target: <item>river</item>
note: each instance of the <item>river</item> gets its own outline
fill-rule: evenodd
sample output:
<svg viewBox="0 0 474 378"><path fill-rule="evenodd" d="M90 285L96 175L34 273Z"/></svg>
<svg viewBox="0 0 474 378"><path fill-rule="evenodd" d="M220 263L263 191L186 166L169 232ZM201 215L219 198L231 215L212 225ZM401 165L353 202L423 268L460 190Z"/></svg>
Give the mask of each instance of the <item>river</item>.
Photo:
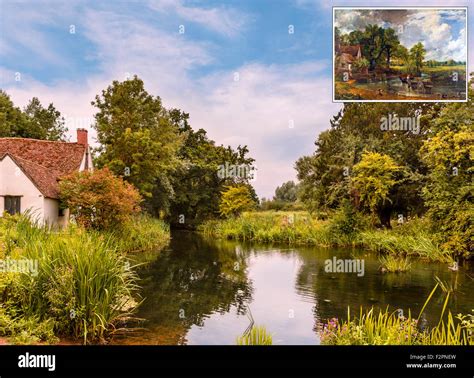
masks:
<svg viewBox="0 0 474 378"><path fill-rule="evenodd" d="M323 322L332 317L346 317L348 305L356 314L361 306L384 308L389 305L392 310L403 309L405 316L410 308L416 316L434 286L436 276L456 288L449 306L453 314L462 313L471 314L474 307L474 266L465 262L458 272L449 271L446 264L413 261L411 271L404 273L380 273L377 255L363 250L307 247L270 246L209 239L192 232L174 231L169 248L161 252L149 263L140 269L143 302L139 308L137 317L144 319L140 324L141 329L114 337L111 344L189 344L212 345L235 344L237 336L241 335L250 323L249 310L256 325L264 325L273 336L273 344L319 344L320 340L317 331ZM335 257L342 259L364 259L364 276L353 273L325 273L325 260ZM424 325L434 324L439 318L442 306L440 294L425 311L422 321Z"/></svg>

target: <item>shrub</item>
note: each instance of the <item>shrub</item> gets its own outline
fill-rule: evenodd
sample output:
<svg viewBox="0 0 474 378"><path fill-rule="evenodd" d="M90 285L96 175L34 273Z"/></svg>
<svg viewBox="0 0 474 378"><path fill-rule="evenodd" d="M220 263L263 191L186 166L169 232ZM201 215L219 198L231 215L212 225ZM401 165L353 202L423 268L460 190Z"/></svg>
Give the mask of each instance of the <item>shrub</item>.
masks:
<svg viewBox="0 0 474 378"><path fill-rule="evenodd" d="M251 210L255 208L255 204L248 186L244 185L240 185L238 186L227 186L222 193L221 202L219 206L219 210L221 215L225 217L235 216L245 211Z"/></svg>
<svg viewBox="0 0 474 378"><path fill-rule="evenodd" d="M346 200L338 211L337 210L330 219L329 231L337 235L339 239L344 239L348 243L353 242L361 231L367 228L369 224L369 220L356 210L348 200Z"/></svg>
<svg viewBox="0 0 474 378"><path fill-rule="evenodd" d="M61 199L65 206L68 207L78 223L88 229L104 230L108 230L119 227L129 220L131 216L139 211L139 204L141 200L140 194L131 184L127 183L121 178L114 176L108 168L92 171L76 172L64 178L60 183L60 187Z"/></svg>

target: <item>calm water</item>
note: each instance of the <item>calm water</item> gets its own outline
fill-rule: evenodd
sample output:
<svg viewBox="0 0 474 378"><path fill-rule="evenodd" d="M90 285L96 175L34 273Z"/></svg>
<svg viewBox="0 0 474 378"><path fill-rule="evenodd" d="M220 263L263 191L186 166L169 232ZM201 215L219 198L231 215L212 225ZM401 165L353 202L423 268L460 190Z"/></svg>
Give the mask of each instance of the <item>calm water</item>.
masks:
<svg viewBox="0 0 474 378"><path fill-rule="evenodd" d="M444 264L413 263L411 272L400 274L383 274L379 272L379 263L376 256L366 252L349 249L283 248L205 239L197 234L185 232L174 232L170 248L157 256L155 260L141 270L144 301L137 315L145 320L138 326L145 328L115 338L112 343L119 344L235 344L236 337L244 332L250 322L247 312L249 307L256 325L264 325L272 333L275 344L320 344L317 330L321 323L329 318L346 316L348 305L358 310L360 305L386 308L387 304L394 310L400 308L407 312L409 307L416 315L434 286L436 276L458 287L451 303L452 313L470 313L474 306L474 276L473 267L466 264L456 273L448 270ZM365 275L359 278L356 273L325 273L324 261L334 256L341 258L363 258L365 262ZM424 323L433 323L438 319L441 309L441 302L434 302L426 312Z"/></svg>

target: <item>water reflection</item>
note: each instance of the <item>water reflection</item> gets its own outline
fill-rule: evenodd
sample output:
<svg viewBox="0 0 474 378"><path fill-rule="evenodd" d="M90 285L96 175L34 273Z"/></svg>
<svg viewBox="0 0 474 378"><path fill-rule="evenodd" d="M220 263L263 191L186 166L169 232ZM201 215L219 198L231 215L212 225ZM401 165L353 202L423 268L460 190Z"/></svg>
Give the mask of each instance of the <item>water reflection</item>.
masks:
<svg viewBox="0 0 474 378"><path fill-rule="evenodd" d="M142 325L148 330L129 334L125 337L116 337L113 342L119 344L235 344L235 340L248 326L249 320L245 313L246 305L250 306L256 324L263 325L274 335L274 342L280 344L318 344L319 339L316 331L321 322L333 317L346 317L348 305L357 310L362 306L401 308L407 311L410 307L416 315L435 283L435 276L458 288L451 304L452 313L470 313L473 306L472 296L474 281L466 275L466 267L456 273L450 272L445 265L437 264L414 263L410 272L402 274L381 274L377 257L363 251L344 249L298 248L279 248L205 239L196 234L184 232L175 232L169 250L162 252L154 261L141 271L144 301L137 315L147 320ZM360 278L357 274L325 273L324 261L334 256L341 258L363 258L365 262L365 275ZM435 322L438 318L442 303L434 303L426 312L427 322Z"/></svg>

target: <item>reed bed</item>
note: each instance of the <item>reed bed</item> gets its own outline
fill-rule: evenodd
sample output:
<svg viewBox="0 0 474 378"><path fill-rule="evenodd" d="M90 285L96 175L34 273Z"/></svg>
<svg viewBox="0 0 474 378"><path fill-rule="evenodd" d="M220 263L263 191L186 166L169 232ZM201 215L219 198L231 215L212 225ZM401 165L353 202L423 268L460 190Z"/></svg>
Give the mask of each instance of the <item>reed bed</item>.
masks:
<svg viewBox="0 0 474 378"><path fill-rule="evenodd" d="M126 252L143 250L147 248L161 248L169 239L169 231L163 223L145 218L138 219L128 232L121 230L122 234L87 231L72 225L64 231L56 231L31 222L27 216L0 217L0 258L15 261L23 260L33 262L36 270L6 273L0 276L0 303L5 327L0 323L0 336L14 336L20 334L18 327L12 328L10 320L20 320L28 326L31 322L52 325L55 335L78 338L84 343L103 343L116 331L117 326L131 317L140 300L138 281L134 266ZM48 337L36 336L32 334L32 341L47 341ZM139 226L143 226L144 234L139 236Z"/></svg>
<svg viewBox="0 0 474 378"><path fill-rule="evenodd" d="M347 222L337 214L328 220L315 220L308 212L284 212L266 211L264 212L247 212L235 218L208 221L199 227L199 231L206 235L223 239L258 242L263 243L280 243L292 245L312 245L324 247L339 246L357 246L378 252L396 256L415 256L429 260L450 263L454 261L453 254L441 248L434 235L428 231L428 226L424 220L416 218L402 225L396 225L390 230L377 229L367 226L367 222L358 221L356 225L347 228Z"/></svg>

